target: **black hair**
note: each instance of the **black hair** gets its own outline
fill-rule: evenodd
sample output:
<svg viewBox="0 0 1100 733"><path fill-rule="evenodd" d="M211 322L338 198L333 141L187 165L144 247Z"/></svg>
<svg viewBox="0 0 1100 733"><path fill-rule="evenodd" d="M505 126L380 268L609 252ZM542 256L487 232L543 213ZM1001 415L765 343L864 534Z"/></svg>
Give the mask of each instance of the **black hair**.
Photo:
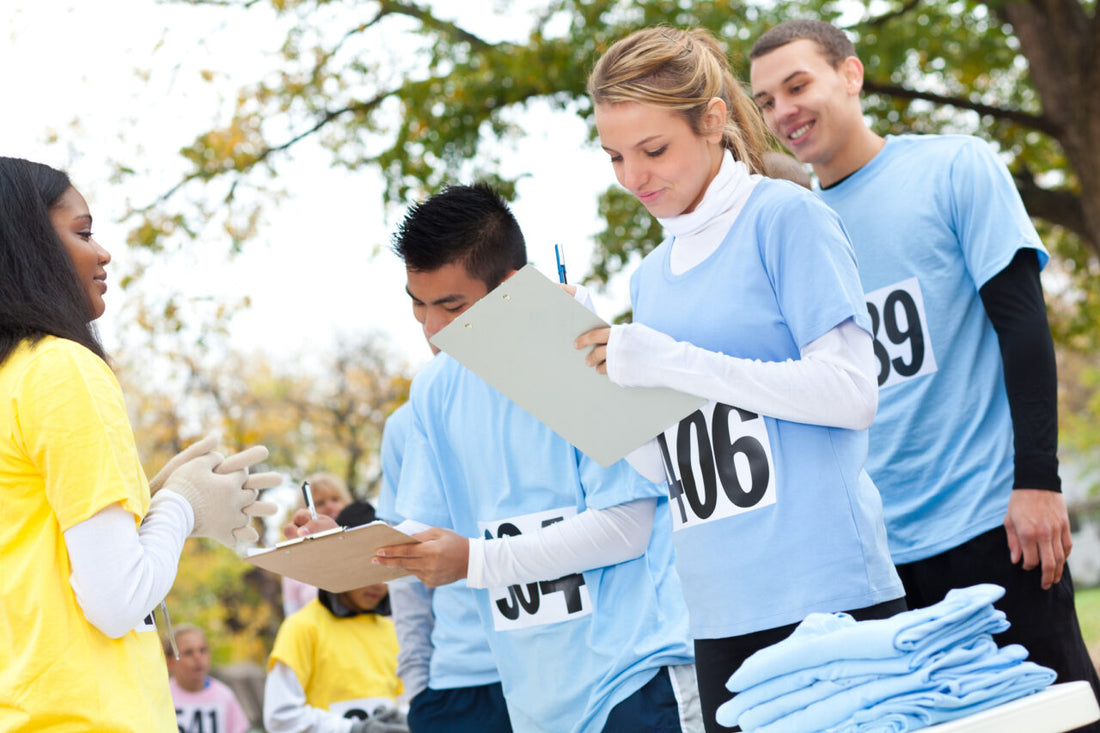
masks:
<svg viewBox="0 0 1100 733"><path fill-rule="evenodd" d="M339 513L335 519L337 524L345 527L355 527L371 523L376 520L376 514L375 509L369 502L363 501L353 501L343 508Z"/></svg>
<svg viewBox="0 0 1100 733"><path fill-rule="evenodd" d="M497 191L486 183L479 182L471 185L451 185L436 195L411 206L393 238L393 249L411 271L430 272L459 261L469 276L483 282L489 291L500 284L511 271L520 269L528 262L523 234L507 203Z"/></svg>
<svg viewBox="0 0 1100 733"><path fill-rule="evenodd" d="M94 316L87 292L80 284L73 262L52 223L49 212L72 186L68 174L45 165L17 158L0 157L0 365L4 362L21 341L29 339L33 344L48 335L76 341L106 361L106 356L92 323Z"/></svg>
<svg viewBox="0 0 1100 733"><path fill-rule="evenodd" d="M857 55L854 45L845 33L828 22L815 19L791 19L774 26L759 37L749 53L750 60L754 60L792 42L805 39L815 42L824 57L835 70L844 59Z"/></svg>

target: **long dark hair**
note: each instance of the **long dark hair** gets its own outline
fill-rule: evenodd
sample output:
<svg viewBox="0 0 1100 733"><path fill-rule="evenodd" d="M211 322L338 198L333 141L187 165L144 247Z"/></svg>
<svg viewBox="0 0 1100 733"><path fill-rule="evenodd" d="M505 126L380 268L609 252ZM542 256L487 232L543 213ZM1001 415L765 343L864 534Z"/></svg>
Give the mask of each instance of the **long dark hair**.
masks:
<svg viewBox="0 0 1100 733"><path fill-rule="evenodd" d="M52 224L49 211L72 185L67 174L45 165L17 158L0 157L0 365L4 362L20 342L27 339L34 343L49 335L76 341L106 361L106 356L92 324L93 316L87 293L80 284L72 260Z"/></svg>

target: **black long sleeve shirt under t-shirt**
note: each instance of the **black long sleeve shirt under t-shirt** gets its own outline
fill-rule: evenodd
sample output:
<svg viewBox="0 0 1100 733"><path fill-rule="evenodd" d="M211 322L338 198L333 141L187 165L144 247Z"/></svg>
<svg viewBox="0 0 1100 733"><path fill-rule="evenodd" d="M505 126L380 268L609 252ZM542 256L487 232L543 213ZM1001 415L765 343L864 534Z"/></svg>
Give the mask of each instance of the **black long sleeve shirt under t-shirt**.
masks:
<svg viewBox="0 0 1100 733"><path fill-rule="evenodd" d="M1008 266L988 281L978 292L998 337L1002 357L1007 396L1013 424L1015 455L1015 473L1014 488L1061 491L1057 458L1057 383L1055 355L1039 275L1038 255L1034 249L1020 249Z"/></svg>

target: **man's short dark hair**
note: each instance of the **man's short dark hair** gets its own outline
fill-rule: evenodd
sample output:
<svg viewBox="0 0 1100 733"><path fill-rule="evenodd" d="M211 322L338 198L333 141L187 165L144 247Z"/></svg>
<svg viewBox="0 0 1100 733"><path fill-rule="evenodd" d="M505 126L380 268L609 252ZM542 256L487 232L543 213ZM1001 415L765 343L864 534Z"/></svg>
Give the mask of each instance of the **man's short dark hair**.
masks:
<svg viewBox="0 0 1100 733"><path fill-rule="evenodd" d="M411 206L393 238L393 249L411 271L429 272L459 261L470 277L480 280L491 290L501 283L509 273L527 264L525 242L520 228L503 197L488 184L480 182L470 185L453 185L417 204Z"/></svg>
<svg viewBox="0 0 1100 733"><path fill-rule="evenodd" d="M848 57L857 56L854 45L844 32L827 22L811 19L792 19L781 23L768 30L757 39L750 52L749 59L754 60L794 41L805 39L815 42L830 65L835 68Z"/></svg>

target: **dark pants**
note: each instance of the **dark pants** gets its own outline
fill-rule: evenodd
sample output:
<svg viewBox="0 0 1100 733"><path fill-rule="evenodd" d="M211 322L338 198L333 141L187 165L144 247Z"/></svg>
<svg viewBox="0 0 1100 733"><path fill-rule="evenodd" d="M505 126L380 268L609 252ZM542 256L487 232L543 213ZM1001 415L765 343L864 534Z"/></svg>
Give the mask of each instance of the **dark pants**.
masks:
<svg viewBox="0 0 1100 733"><path fill-rule="evenodd" d="M694 644L696 659L696 667L704 725L707 733L724 733L730 731L740 731L739 727L728 728L717 724L716 713L719 706L735 696L725 686L729 678L747 658L757 651L787 638L796 629L797 623L734 637L718 639L697 639ZM857 620L882 619L906 610L904 599L897 599L847 612Z"/></svg>
<svg viewBox="0 0 1100 733"><path fill-rule="evenodd" d="M1004 612L1011 625L1007 631L994 637L998 645L1019 644L1029 650L1028 659L1057 672L1057 682L1084 680L1089 682L1100 700L1100 682L1081 635L1074 602L1073 582L1067 564L1059 583L1046 590L1041 589L1041 568L1026 571L1010 562L1006 531L1003 526L987 532L957 547L932 557L896 567L907 591L907 602L911 608L925 607L942 600L948 590L983 583L994 583L1005 588L1005 596L993 605ZM1100 733L1100 722L1078 730Z"/></svg>
<svg viewBox="0 0 1100 733"><path fill-rule="evenodd" d="M426 688L412 699L407 717L411 733L511 733L512 730L500 682L487 685L437 690Z"/></svg>
<svg viewBox="0 0 1100 733"><path fill-rule="evenodd" d="M603 729L603 733L681 733L679 706L674 693L667 668L661 668L648 683L613 708Z"/></svg>

